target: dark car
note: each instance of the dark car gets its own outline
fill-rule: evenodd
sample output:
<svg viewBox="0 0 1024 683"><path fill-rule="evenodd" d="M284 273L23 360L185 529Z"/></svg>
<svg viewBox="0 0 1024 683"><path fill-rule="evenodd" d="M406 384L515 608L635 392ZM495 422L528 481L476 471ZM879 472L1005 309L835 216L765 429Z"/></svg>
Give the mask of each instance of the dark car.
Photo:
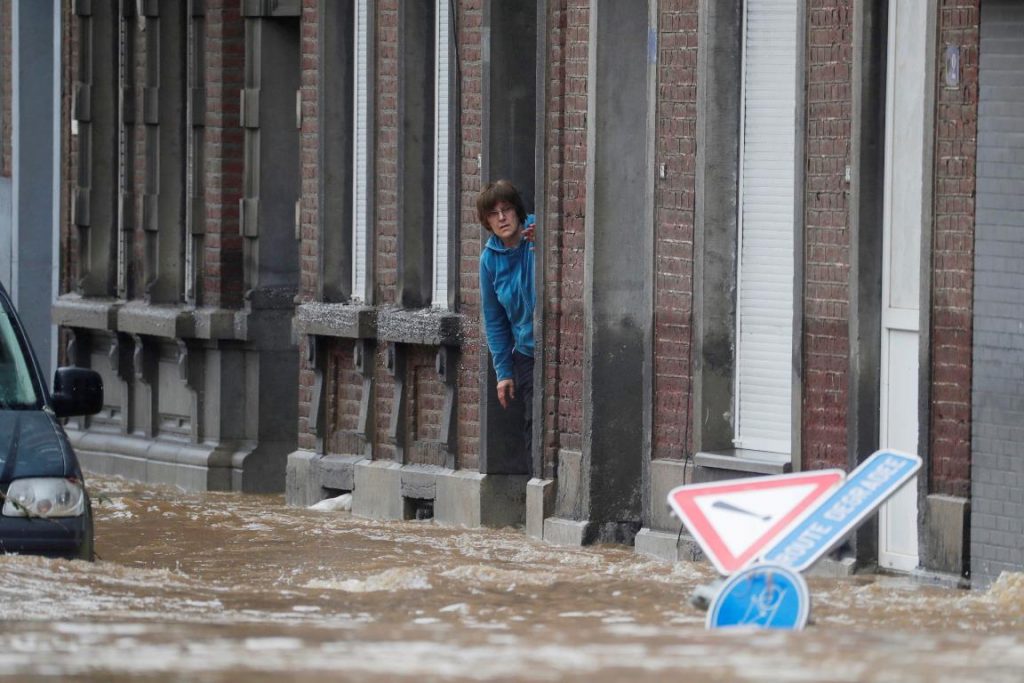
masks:
<svg viewBox="0 0 1024 683"><path fill-rule="evenodd" d="M64 417L93 414L101 410L103 399L102 379L95 371L81 368L61 367L55 373L53 394L49 393L24 331L6 291L0 285L0 503L0 553L26 553L93 560L93 527L90 499L85 487L81 468L59 420Z"/></svg>

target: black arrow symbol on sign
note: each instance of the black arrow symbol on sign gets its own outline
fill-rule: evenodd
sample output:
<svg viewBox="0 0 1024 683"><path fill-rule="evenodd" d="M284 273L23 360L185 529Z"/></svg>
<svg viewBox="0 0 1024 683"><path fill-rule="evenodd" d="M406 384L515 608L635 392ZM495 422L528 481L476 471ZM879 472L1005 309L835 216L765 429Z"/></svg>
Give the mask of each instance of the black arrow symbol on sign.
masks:
<svg viewBox="0 0 1024 683"><path fill-rule="evenodd" d="M761 515L752 511L745 509L724 501L718 500L712 504L712 508L718 508L754 517L766 522L773 518L769 515Z"/></svg>

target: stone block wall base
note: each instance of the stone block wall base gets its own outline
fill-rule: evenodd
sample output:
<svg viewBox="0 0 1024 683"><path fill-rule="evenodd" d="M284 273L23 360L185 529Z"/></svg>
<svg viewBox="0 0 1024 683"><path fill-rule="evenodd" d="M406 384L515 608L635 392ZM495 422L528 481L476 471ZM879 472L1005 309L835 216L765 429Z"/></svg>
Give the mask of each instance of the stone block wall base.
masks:
<svg viewBox="0 0 1024 683"><path fill-rule="evenodd" d="M307 507L327 498L344 493L352 492L355 487L355 465L363 460L362 456L320 455L312 451L300 450L289 454L287 463L285 496L287 505Z"/></svg>
<svg viewBox="0 0 1024 683"><path fill-rule="evenodd" d="M544 540L555 545L578 546L599 543L614 543L632 546L640 527L639 523L626 521L610 522L597 522L588 520L580 521L556 517L551 517L544 520Z"/></svg>
<svg viewBox="0 0 1024 683"><path fill-rule="evenodd" d="M805 576L828 578L842 578L851 576L856 573L856 561L854 557L845 557L835 558L826 556L816 562L804 572Z"/></svg>
<svg viewBox="0 0 1024 683"><path fill-rule="evenodd" d="M404 519L404 507L401 492L401 464L389 461L375 461L363 460L356 464L355 470L352 514L373 519L394 520Z"/></svg>
<svg viewBox="0 0 1024 683"><path fill-rule="evenodd" d="M670 562L686 561L690 562L705 561L704 555L698 544L685 532L681 537L676 533L665 532L643 527L637 535L635 541L635 552L642 555Z"/></svg>
<svg viewBox="0 0 1024 683"><path fill-rule="evenodd" d="M962 576L967 573L968 568L970 517L970 502L965 498L936 494L931 494L926 497L926 509L925 542L921 560L925 569L934 572Z"/></svg>
<svg viewBox="0 0 1024 683"><path fill-rule="evenodd" d="M317 502L318 488L312 473L313 463L318 457L316 453L309 451L297 451L289 454L286 467L286 483L285 496L286 504L292 506L307 507Z"/></svg>
<svg viewBox="0 0 1024 683"><path fill-rule="evenodd" d="M544 540L554 545L569 546L582 546L592 543L596 534L592 522L571 520L557 517L552 517L544 520L543 535Z"/></svg>
<svg viewBox="0 0 1024 683"><path fill-rule="evenodd" d="M525 520L526 494L528 475L485 475L475 471L448 471L436 479L435 519L438 523L450 526L479 527L501 527L522 525Z"/></svg>
<svg viewBox="0 0 1024 683"><path fill-rule="evenodd" d="M526 531L529 536L536 539L543 539L544 533L544 521L553 514L556 494L556 481L533 478L527 483L526 496Z"/></svg>
<svg viewBox="0 0 1024 683"><path fill-rule="evenodd" d="M68 429L67 433L84 470L95 473L115 475L142 482L175 485L187 491L221 491L232 490L232 459L244 457L248 451L235 452L223 450L215 446L167 441L114 434L90 432Z"/></svg>
<svg viewBox="0 0 1024 683"><path fill-rule="evenodd" d="M295 451L288 456L286 500L289 505L308 506L339 492L351 492L353 496L352 513L357 516L383 520L402 520L410 517L422 508L422 501L432 501L434 521L442 525L472 527L502 527L523 525L525 518L527 475L486 475L471 471L454 471L438 467L415 465L403 465L390 461L375 461L356 456L329 455L321 456L310 451Z"/></svg>

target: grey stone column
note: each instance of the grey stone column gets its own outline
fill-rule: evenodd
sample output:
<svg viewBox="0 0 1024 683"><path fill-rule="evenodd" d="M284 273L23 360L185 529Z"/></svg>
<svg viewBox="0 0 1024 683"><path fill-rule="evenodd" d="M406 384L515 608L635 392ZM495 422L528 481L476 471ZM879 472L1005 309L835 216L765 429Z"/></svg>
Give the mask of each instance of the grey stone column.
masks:
<svg viewBox="0 0 1024 683"><path fill-rule="evenodd" d="M644 375L652 326L653 216L653 91L650 77L655 64L656 47L647 4L628 0L597 0L591 5L589 37L586 242L584 269L584 335L583 450L577 465L565 458L558 469L558 517L545 521L545 538L556 542L583 543L598 541L631 542L641 523L644 462Z"/></svg>
<svg viewBox="0 0 1024 683"><path fill-rule="evenodd" d="M848 404L848 467L853 469L879 445L880 348L885 136L885 97L888 0L857 0L853 19L852 118L850 213L850 372ZM873 516L854 535L856 556L860 562L874 562L877 558L878 531L877 518Z"/></svg>
<svg viewBox="0 0 1024 683"><path fill-rule="evenodd" d="M18 0L12 4L12 129L13 161L11 267L12 293L45 375L50 378L56 358L56 331L50 320L50 307L56 297L58 280L56 250L59 231L59 169L60 149L59 126L60 80L58 71L60 62L60 3Z"/></svg>

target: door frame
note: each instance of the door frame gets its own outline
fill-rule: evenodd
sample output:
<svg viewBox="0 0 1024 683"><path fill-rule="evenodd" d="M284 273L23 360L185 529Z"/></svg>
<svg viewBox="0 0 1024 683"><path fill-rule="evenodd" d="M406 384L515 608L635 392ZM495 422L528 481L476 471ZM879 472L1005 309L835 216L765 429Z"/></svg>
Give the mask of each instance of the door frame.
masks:
<svg viewBox="0 0 1024 683"><path fill-rule="evenodd" d="M925 49L923 96L921 217L918 316L918 332L917 453L922 457L923 465L917 479L917 543L918 565L922 554L925 504L930 481L931 325L930 314L932 281L931 270L934 205L934 173L938 0L916 0L925 4ZM891 167L890 144L892 130L888 124L893 103L891 96L893 85L889 76L894 57L892 48L897 37L894 33L893 13L901 3L892 3L887 7L886 38L886 77L884 166L885 170L884 192L888 193L888 179ZM882 274L883 280L879 314L881 323L888 291L888 241L889 204L886 193L883 197ZM881 389L887 352L882 345L887 330L882 322L879 337L879 376L878 433L879 445L883 446L885 404ZM884 508L879 513L877 559L882 566L884 558ZM891 567L900 571L904 567Z"/></svg>

